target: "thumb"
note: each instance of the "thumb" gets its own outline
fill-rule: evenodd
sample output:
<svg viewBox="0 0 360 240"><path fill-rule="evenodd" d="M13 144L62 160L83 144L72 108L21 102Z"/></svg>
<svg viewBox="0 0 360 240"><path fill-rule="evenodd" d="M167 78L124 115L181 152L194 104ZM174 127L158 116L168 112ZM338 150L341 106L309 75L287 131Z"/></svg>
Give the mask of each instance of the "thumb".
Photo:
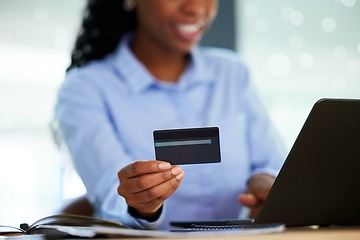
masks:
<svg viewBox="0 0 360 240"><path fill-rule="evenodd" d="M255 207L259 204L257 198L252 194L246 193L242 193L244 194L240 194L238 197L239 202L243 205L247 207L251 207L249 208Z"/></svg>

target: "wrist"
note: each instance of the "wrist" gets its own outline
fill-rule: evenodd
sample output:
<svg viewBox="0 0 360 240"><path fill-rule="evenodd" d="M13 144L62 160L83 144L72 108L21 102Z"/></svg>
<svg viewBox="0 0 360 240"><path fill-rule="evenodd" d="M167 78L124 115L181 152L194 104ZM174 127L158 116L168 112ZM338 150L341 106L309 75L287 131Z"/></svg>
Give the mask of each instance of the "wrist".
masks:
<svg viewBox="0 0 360 240"><path fill-rule="evenodd" d="M151 222L157 221L159 218L161 214L162 210L163 207L161 206L156 212L152 213L141 213L136 209L134 207L128 206L128 213L132 216L136 218L144 219L145 220Z"/></svg>

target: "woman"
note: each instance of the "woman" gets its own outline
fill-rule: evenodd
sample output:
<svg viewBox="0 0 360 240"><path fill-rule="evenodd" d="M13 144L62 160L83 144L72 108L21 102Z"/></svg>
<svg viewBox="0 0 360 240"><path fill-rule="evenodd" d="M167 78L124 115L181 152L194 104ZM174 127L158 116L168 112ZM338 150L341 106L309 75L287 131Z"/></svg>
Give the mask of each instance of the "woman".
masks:
<svg viewBox="0 0 360 240"><path fill-rule="evenodd" d="M57 114L62 134L69 149L77 170L87 189L87 197L95 208L96 216L122 222L133 227L167 229L171 220L206 220L236 218L243 205L251 208L250 217L254 217L265 198L285 157L283 148L258 97L251 85L247 69L239 56L230 50L198 47L198 43L217 15L217 0L114 0L110 1L94 0L89 2L81 33L78 38L72 57L72 63L59 93L57 108ZM156 129L219 126L222 162L218 164L172 166L168 163L154 159L152 132Z"/></svg>

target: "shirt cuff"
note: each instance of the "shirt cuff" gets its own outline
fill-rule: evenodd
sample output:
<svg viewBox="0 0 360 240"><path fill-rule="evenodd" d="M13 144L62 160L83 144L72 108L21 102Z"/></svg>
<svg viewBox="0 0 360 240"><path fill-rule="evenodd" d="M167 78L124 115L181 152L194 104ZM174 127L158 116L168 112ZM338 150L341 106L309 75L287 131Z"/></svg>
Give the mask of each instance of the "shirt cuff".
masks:
<svg viewBox="0 0 360 240"><path fill-rule="evenodd" d="M153 230L155 229L159 229L161 224L164 220L165 212L165 203L164 203L161 210L159 217L154 221L149 221L145 219L132 216L129 212L130 211L127 211L126 218L130 220L131 219L132 226L133 228L142 229L149 229Z"/></svg>

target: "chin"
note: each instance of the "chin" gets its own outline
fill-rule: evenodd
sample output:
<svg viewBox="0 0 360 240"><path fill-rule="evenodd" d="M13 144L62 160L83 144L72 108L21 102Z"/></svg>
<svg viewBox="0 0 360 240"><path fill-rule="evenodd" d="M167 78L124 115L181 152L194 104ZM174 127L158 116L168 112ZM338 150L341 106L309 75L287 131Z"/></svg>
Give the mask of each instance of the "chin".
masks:
<svg viewBox="0 0 360 240"><path fill-rule="evenodd" d="M192 50L193 49L197 46L199 42L198 41L190 44L189 43L187 44L183 44L178 48L180 52L181 51L184 54L189 54Z"/></svg>

